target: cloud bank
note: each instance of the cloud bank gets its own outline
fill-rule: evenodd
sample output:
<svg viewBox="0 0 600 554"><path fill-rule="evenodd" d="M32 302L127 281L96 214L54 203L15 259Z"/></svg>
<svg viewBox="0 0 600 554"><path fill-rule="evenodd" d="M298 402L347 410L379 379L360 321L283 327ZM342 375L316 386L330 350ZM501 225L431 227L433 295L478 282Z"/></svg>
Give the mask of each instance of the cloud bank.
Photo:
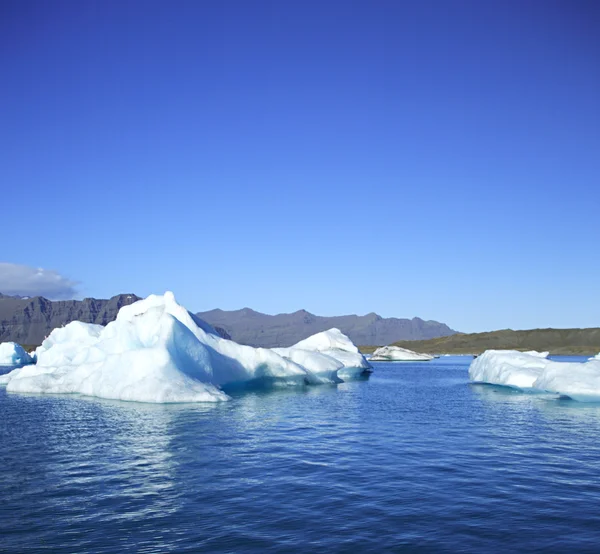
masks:
<svg viewBox="0 0 600 554"><path fill-rule="evenodd" d="M53 270L32 267L23 265L4 262L0 262L0 293L7 295L36 296L43 296L52 300L69 299L73 298L77 293L76 288L77 282L72 281Z"/></svg>

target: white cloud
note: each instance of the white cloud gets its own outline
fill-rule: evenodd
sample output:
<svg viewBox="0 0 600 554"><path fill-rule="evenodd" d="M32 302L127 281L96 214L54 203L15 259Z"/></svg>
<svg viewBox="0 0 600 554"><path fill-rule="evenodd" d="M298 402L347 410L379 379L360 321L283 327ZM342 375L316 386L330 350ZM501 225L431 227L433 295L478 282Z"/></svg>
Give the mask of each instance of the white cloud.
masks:
<svg viewBox="0 0 600 554"><path fill-rule="evenodd" d="M37 296L43 296L53 300L73 298L77 293L76 288L77 282L72 281L53 270L32 267L23 265L4 262L0 262L0 293L8 295Z"/></svg>

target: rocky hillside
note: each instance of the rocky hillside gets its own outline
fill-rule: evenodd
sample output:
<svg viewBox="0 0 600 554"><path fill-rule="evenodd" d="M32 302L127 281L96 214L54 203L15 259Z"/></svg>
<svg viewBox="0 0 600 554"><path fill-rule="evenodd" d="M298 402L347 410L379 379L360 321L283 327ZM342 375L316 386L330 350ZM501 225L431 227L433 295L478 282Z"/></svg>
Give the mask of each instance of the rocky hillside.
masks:
<svg viewBox="0 0 600 554"><path fill-rule="evenodd" d="M90 323L105 325L116 318L116 314L121 307L139 300L138 296L131 294L120 294L108 300L89 298L83 300L51 301L43 297L26 298L13 296L0 295L0 342L12 341L27 345L39 345L52 329L62 326L74 320Z"/></svg>
<svg viewBox="0 0 600 554"><path fill-rule="evenodd" d="M288 314L269 315L246 308L235 311L225 311L218 309L196 314L212 325L225 329L235 341L253 346L270 347L289 346L315 333L334 327L338 328L356 344L384 345L400 340L428 339L457 333L445 324L434 321L425 321L419 318L408 319L384 318L374 313L363 316L353 315L330 317L317 316L303 310Z"/></svg>

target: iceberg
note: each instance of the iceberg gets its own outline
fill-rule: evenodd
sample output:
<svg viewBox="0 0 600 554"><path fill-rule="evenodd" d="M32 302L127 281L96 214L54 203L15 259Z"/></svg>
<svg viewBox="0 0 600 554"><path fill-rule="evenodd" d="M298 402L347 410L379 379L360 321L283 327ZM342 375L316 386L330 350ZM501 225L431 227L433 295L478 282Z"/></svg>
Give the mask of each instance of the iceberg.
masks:
<svg viewBox="0 0 600 554"><path fill-rule="evenodd" d="M370 359L372 361L429 361L435 358L428 354L418 353L401 347L389 345L379 348L374 352Z"/></svg>
<svg viewBox="0 0 600 554"><path fill-rule="evenodd" d="M561 394L577 401L586 402L600 402L600 359L593 359L586 362L554 362L550 361L540 376L534 384L535 388Z"/></svg>
<svg viewBox="0 0 600 554"><path fill-rule="evenodd" d="M215 402L228 400L227 390L254 384L279 386L286 385L301 385L340 382L339 374L353 356L352 364L367 363L350 340L335 329L306 339L307 348L292 347L281 351L245 346L223 338L209 325L180 306L170 291L161 296L153 295L120 309L116 319L105 327L76 321L53 331L36 351L37 365L22 367L0 377L0 384L5 384L8 392L47 393L74 393L111 399L146 402ZM329 337L329 347L318 350L327 342L324 337Z"/></svg>
<svg viewBox="0 0 600 554"><path fill-rule="evenodd" d="M317 375L323 375L332 370L332 360L338 365L337 377L342 380L348 380L372 371L372 367L351 340L337 328L333 328L313 335L288 348L277 348L273 350L286 357L296 357L298 363L302 363L298 356L306 355L301 353L309 352L319 356L312 356L309 365ZM317 368L312 364L317 364Z"/></svg>
<svg viewBox="0 0 600 554"><path fill-rule="evenodd" d="M273 351L284 358L298 364L312 372L317 378L322 379L326 382L343 382L338 375L338 371L343 369L344 365L341 361L334 358L318 352L294 348L274 348Z"/></svg>
<svg viewBox="0 0 600 554"><path fill-rule="evenodd" d="M472 362L469 371L469 376L472 381L503 385L521 389L536 390L560 394L582 402L600 402L600 359L593 358L585 362L560 362L547 359L548 353L507 351L508 350L488 350Z"/></svg>
<svg viewBox="0 0 600 554"><path fill-rule="evenodd" d="M0 366L21 366L33 363L33 358L24 350L22 346L14 342L5 342L0 344Z"/></svg>
<svg viewBox="0 0 600 554"><path fill-rule="evenodd" d="M101 325L89 324L78 321L74 321L62 327L54 329L51 333L35 351L34 357L38 365L43 365L38 362L42 357L44 361L44 365L49 366L59 366L70 365L79 352L83 349L91 346L98 342L100 335L105 328Z"/></svg>
<svg viewBox="0 0 600 554"><path fill-rule="evenodd" d="M472 381L489 383L525 389L533 388L533 384L541 374L547 363L547 353L529 352L522 352L511 350L487 350L472 361L469 368L469 376Z"/></svg>

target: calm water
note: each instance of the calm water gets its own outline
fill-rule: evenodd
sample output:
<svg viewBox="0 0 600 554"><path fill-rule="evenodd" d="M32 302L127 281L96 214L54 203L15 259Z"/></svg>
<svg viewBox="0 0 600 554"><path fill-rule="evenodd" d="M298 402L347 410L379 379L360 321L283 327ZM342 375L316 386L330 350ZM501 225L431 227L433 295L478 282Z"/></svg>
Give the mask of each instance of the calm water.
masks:
<svg viewBox="0 0 600 554"><path fill-rule="evenodd" d="M585 405L547 395L526 395L496 387L468 384L468 358L443 358L430 363L378 364L369 380L333 386L237 395L232 402L216 405L148 405L72 397L22 396L0 392L0 552L69 552L328 551L332 552L410 550L463 551L600 550L600 405Z"/></svg>

